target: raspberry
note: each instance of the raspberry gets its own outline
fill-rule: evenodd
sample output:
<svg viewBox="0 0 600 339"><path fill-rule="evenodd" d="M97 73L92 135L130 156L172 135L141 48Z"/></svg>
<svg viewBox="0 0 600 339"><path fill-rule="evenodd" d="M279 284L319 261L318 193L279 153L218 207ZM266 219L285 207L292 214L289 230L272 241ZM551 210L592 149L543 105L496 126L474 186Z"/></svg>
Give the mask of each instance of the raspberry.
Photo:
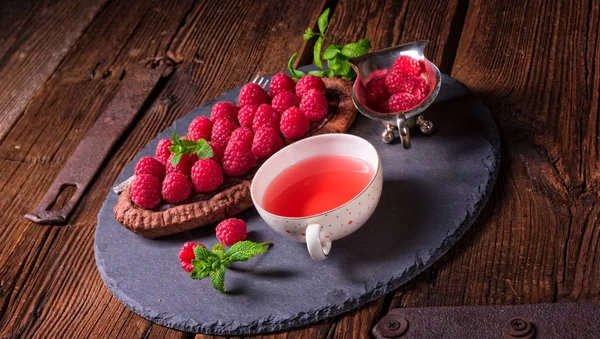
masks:
<svg viewBox="0 0 600 339"><path fill-rule="evenodd" d="M264 104L259 106L256 112L253 120L252 129L256 131L263 126L268 126L277 127L279 123L280 118L280 114L271 106L267 104Z"/></svg>
<svg viewBox="0 0 600 339"><path fill-rule="evenodd" d="M251 147L254 136L254 134L250 128L244 127L240 127L233 132L230 139L230 142L234 141L239 142L245 145L249 148Z"/></svg>
<svg viewBox="0 0 600 339"><path fill-rule="evenodd" d="M321 92L325 93L325 84L322 79L315 75L310 74L302 77L296 84L296 95L301 99L309 90L314 89Z"/></svg>
<svg viewBox="0 0 600 339"><path fill-rule="evenodd" d="M191 172L191 169L195 162L198 160L197 155L183 154L176 168L172 166L171 159L174 155L171 155L166 166L166 174L175 173L179 173L189 177Z"/></svg>
<svg viewBox="0 0 600 339"><path fill-rule="evenodd" d="M254 120L255 113L258 107L254 105L246 105L241 108L238 113L238 120L241 126L245 127L252 128L253 118Z"/></svg>
<svg viewBox="0 0 600 339"><path fill-rule="evenodd" d="M189 140L197 141L198 139L210 140L213 123L205 116L201 116L194 119L189 125L188 130L187 136Z"/></svg>
<svg viewBox="0 0 600 339"><path fill-rule="evenodd" d="M300 109L307 117L311 121L318 121L322 119L327 115L328 109L329 104L327 99L323 93L313 89L307 92L303 97L300 104Z"/></svg>
<svg viewBox="0 0 600 339"><path fill-rule="evenodd" d="M313 75L306 75L299 79L297 83L295 88L297 96L301 98L311 89L315 89L324 93L326 89L326 87L323 81L320 77Z"/></svg>
<svg viewBox="0 0 600 339"><path fill-rule="evenodd" d="M251 149L253 154L257 159L261 159L266 158L270 156L279 150L283 147L283 142L277 130L273 128L268 126L262 127L255 133Z"/></svg>
<svg viewBox="0 0 600 339"><path fill-rule="evenodd" d="M420 102L428 96L429 92L429 88L426 81L422 78L421 77L413 78L414 82L414 87L412 91L412 93L415 97L418 102Z"/></svg>
<svg viewBox="0 0 600 339"><path fill-rule="evenodd" d="M141 208L149 209L153 208L161 202L161 184L158 179L151 175L147 174L142 174L140 175L136 175L132 183L130 195L133 202Z"/></svg>
<svg viewBox="0 0 600 339"><path fill-rule="evenodd" d="M210 120L214 122L218 119L223 118L228 119L234 122L237 122L238 107L234 104L230 102L218 102L213 105L211 112Z"/></svg>
<svg viewBox="0 0 600 339"><path fill-rule="evenodd" d="M386 85L386 75L379 75L372 78L367 84L365 89L368 103L373 109L379 105L389 99L390 95Z"/></svg>
<svg viewBox="0 0 600 339"><path fill-rule="evenodd" d="M234 218L229 218L219 223L216 228L216 233L217 239L225 245L231 246L238 242L246 239L247 231L247 227L244 221L240 219Z"/></svg>
<svg viewBox="0 0 600 339"><path fill-rule="evenodd" d="M271 99L267 92L261 87L257 84L253 83L248 83L241 88L238 100L238 104L241 108L246 105L254 105L258 106L262 104L266 104L270 103Z"/></svg>
<svg viewBox="0 0 600 339"><path fill-rule="evenodd" d="M170 203L178 203L186 199L190 195L191 191L191 185L187 177L179 173L169 173L165 178L162 185L162 196L164 200Z"/></svg>
<svg viewBox="0 0 600 339"><path fill-rule="evenodd" d="M194 249L197 246L206 247L200 243L194 242L186 242L181 248L178 256L182 267L185 271L189 273L193 270L193 266L191 262L195 258Z"/></svg>
<svg viewBox="0 0 600 339"><path fill-rule="evenodd" d="M219 187L224 181L221 168L218 163L211 159L199 159L194 165L191 172L192 184L196 192L201 193L205 193L213 191Z"/></svg>
<svg viewBox="0 0 600 339"><path fill-rule="evenodd" d="M213 126L212 135L212 139L211 140L221 144L226 145L233 131L238 128L238 125L234 122L228 119L220 118L215 121Z"/></svg>
<svg viewBox="0 0 600 339"><path fill-rule="evenodd" d="M275 97L278 94L282 92L287 92L294 93L296 82L295 84L294 80L287 75L283 73L278 73L272 77L269 89L271 97Z"/></svg>
<svg viewBox="0 0 600 339"><path fill-rule="evenodd" d="M218 163L221 163L222 161L225 148L222 144L212 141L208 143L211 147L213 151L213 156L211 159Z"/></svg>
<svg viewBox="0 0 600 339"><path fill-rule="evenodd" d="M386 86L390 94L403 93L411 93L414 87L414 78L401 71L394 71L387 75L386 80Z"/></svg>
<svg viewBox="0 0 600 339"><path fill-rule="evenodd" d="M294 94L290 92L281 92L274 97L272 101L272 107L281 113L287 109L291 107L298 107L300 104L300 98Z"/></svg>
<svg viewBox="0 0 600 339"><path fill-rule="evenodd" d="M168 148L172 145L172 141L169 139L161 139L158 144L156 150L155 156L159 161L165 165L166 165L170 155L171 155L171 151Z"/></svg>
<svg viewBox="0 0 600 339"><path fill-rule="evenodd" d="M233 141L229 143L226 147L223 159L223 169L227 175L232 176L239 176L247 173L250 169L256 165L256 160L250 149L243 144L242 143Z"/></svg>
<svg viewBox="0 0 600 339"><path fill-rule="evenodd" d="M134 171L135 175L147 174L151 175L161 181L165 178L165 166L158 160L150 156L146 156L139 160L135 167Z"/></svg>
<svg viewBox="0 0 600 339"><path fill-rule="evenodd" d="M310 127L310 123L308 119L302 112L299 108L293 107L288 109L284 112L282 116L280 125L280 129L283 135L288 139L292 140L299 139L305 135L308 131Z"/></svg>
<svg viewBox="0 0 600 339"><path fill-rule="evenodd" d="M394 112L407 111L415 106L418 102L412 94L408 93L396 93L390 97L387 103L389 107L390 112Z"/></svg>
<svg viewBox="0 0 600 339"><path fill-rule="evenodd" d="M409 56L403 55L396 59L393 66L393 71L401 71L409 75L413 76L418 77L421 72L421 65L418 60L413 58Z"/></svg>

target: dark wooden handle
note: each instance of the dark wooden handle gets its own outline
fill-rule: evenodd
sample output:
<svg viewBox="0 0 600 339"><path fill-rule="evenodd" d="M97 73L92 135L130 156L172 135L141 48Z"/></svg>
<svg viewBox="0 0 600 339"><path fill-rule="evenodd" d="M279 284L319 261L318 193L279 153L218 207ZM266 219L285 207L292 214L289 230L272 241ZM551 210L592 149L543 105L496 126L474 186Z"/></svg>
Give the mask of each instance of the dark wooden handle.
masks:
<svg viewBox="0 0 600 339"><path fill-rule="evenodd" d="M128 72L128 76L122 82L116 95L99 117L82 140L40 202L32 212L25 215L26 218L39 224L54 225L61 225L65 224L87 188L100 169L115 143L136 117L149 95L163 76L170 74L172 64L162 63L154 68L140 67ZM50 210L60 193L67 186L74 186L76 189L69 201L59 210Z"/></svg>

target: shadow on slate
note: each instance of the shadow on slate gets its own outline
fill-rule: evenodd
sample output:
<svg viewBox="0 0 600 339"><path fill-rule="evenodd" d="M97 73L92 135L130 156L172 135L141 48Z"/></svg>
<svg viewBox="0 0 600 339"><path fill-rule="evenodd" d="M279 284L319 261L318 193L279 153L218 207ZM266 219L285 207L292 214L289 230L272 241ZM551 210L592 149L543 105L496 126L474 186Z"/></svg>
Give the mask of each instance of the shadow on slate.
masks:
<svg viewBox="0 0 600 339"><path fill-rule="evenodd" d="M474 221L489 196L496 177L500 159L500 143L497 128L488 109L462 85L443 74L440 96L424 115L436 125L435 133L427 137L414 130L412 150L404 151L399 144L385 145L378 139L384 125L359 115L349 132L367 139L377 148L383 163L384 185L381 202L370 220L358 231L333 243L331 256L326 260L319 262L311 260L304 244L283 238L268 227L253 208L238 216L247 222L250 240L274 242L270 252L256 257L245 263L237 263L226 273L225 286L232 293L224 295L212 289L209 279L194 281L179 267L178 250L185 241L198 241L210 248L217 242L212 225L168 237L152 240L142 238L122 227L113 217L113 208L119 197L113 192L109 193L99 214L94 246L97 266L103 280L113 295L132 311L149 320L165 326L185 331L219 335L240 335L279 331L313 323L346 312L395 289L424 270L448 250L464 233ZM123 171L117 182L122 181L133 174L134 164L143 156L152 155L159 140L168 137L174 131L184 135L191 120L199 115L209 115L211 105L217 101L236 101L239 87L199 107L177 121L149 143Z"/></svg>

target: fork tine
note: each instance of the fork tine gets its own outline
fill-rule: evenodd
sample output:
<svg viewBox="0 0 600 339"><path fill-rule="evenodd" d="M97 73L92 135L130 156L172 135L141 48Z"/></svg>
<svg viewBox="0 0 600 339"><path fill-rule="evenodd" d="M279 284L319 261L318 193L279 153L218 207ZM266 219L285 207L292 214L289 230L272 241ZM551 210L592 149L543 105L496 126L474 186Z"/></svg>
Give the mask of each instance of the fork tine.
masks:
<svg viewBox="0 0 600 339"><path fill-rule="evenodd" d="M258 80L260 76L257 74L256 76L252 81L252 83L257 83L257 79ZM262 81L262 78L261 79Z"/></svg>

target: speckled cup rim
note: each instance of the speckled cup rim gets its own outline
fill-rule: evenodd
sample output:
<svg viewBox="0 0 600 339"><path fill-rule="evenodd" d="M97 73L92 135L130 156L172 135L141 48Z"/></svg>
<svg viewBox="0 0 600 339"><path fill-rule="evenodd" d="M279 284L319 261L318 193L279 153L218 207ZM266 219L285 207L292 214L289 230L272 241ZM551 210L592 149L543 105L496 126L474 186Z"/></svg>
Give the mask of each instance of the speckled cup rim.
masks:
<svg viewBox="0 0 600 339"><path fill-rule="evenodd" d="M295 220L319 217L343 208L364 194L373 183L377 177L377 174L382 165L381 163L381 159L375 147L367 140L357 136L348 134L333 133L335 134L326 134L308 137L285 147L274 154L268 159L263 164L255 174L250 187L251 198L255 207L270 216L287 220ZM254 184L257 177L261 174L261 170L270 162L276 161L275 159L280 152L291 147L300 147L309 140L312 140L316 138L347 138L356 140L359 142L366 143L376 156L377 164L375 168L373 168L372 177L362 190L351 199L339 206L329 210L316 214L299 217L286 217L271 213L262 207L262 202L258 203L254 193ZM318 153L313 156L323 155ZM293 165L295 164L290 164L286 169ZM360 158L364 161L367 162L364 158ZM301 160L302 161L308 159L308 158ZM274 177L271 181L276 178ZM369 162L370 165L373 165Z"/></svg>

